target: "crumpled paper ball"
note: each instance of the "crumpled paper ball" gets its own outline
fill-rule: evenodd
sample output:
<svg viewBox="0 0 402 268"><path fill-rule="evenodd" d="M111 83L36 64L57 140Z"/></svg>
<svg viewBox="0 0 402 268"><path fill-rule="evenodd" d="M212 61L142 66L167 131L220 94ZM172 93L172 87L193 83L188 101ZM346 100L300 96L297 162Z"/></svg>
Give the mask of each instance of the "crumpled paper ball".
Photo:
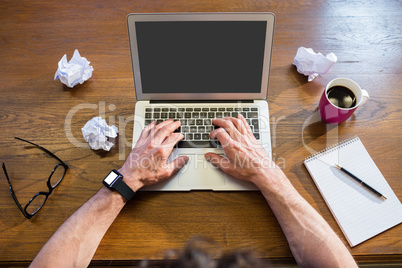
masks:
<svg viewBox="0 0 402 268"><path fill-rule="evenodd" d="M113 125L109 126L106 122L106 120L101 117L94 117L86 123L82 130L83 136L86 142L88 142L91 148L95 150L104 149L102 150L109 151L113 147L114 143L110 142L107 137L114 138L117 136L118 131L117 127Z"/></svg>
<svg viewBox="0 0 402 268"><path fill-rule="evenodd" d="M90 62L84 57L82 57L77 49L76 49L71 60L67 63L67 57L66 53L58 63L58 68L54 76L54 80L60 79L62 83L71 88L79 83L81 84L87 80L92 76L93 67L89 65Z"/></svg>
<svg viewBox="0 0 402 268"><path fill-rule="evenodd" d="M308 80L309 82L319 75L327 73L337 60L335 53L330 53L324 56L320 53L315 53L312 48L299 47L296 55L293 61L293 65L297 66L297 71L302 74L308 76Z"/></svg>

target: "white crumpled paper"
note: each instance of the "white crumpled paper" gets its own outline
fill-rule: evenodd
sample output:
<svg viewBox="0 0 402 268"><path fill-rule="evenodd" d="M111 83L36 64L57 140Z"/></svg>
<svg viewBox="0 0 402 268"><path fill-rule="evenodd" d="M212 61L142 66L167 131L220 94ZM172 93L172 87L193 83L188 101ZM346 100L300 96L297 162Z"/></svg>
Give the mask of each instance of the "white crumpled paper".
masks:
<svg viewBox="0 0 402 268"><path fill-rule="evenodd" d="M71 60L67 63L67 57L66 53L58 63L58 68L55 74L54 80L60 79L62 83L71 88L79 83L81 84L87 80L92 76L93 67L89 65L90 62L84 57L82 57L77 49L76 49Z"/></svg>
<svg viewBox="0 0 402 268"><path fill-rule="evenodd" d="M297 66L297 71L302 74L308 76L308 80L309 82L319 75L327 73L337 60L335 53L330 53L324 56L320 53L316 53L310 48L300 47L298 50L296 55L293 61L293 65Z"/></svg>
<svg viewBox="0 0 402 268"><path fill-rule="evenodd" d="M86 142L88 142L91 148L95 150L104 149L102 150L109 151L113 147L114 143L108 141L107 137L114 138L117 136L118 130L115 125L109 126L106 122L106 120L101 117L94 117L86 123L82 130L83 136Z"/></svg>

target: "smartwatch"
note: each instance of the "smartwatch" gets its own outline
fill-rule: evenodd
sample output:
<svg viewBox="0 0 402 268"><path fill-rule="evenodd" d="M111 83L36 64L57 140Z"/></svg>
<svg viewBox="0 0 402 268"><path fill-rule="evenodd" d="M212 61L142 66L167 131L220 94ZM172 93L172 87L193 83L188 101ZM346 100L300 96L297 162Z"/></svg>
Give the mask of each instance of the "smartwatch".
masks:
<svg viewBox="0 0 402 268"><path fill-rule="evenodd" d="M135 194L135 193L123 180L123 175L116 170L114 169L104 178L103 183L104 185L111 190L115 190L128 200L130 200Z"/></svg>

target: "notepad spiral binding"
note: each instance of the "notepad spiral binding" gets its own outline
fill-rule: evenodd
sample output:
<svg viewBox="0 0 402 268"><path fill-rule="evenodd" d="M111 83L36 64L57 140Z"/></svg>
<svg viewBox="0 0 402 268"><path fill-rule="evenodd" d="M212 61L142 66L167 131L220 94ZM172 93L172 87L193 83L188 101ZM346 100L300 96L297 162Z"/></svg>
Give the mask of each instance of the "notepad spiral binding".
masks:
<svg viewBox="0 0 402 268"><path fill-rule="evenodd" d="M357 136L353 136L355 137L350 138L338 143L328 147L310 156L306 157L304 162L308 163L309 162L318 158L319 156L327 154L331 152L336 149L343 147L357 140L359 140L359 137Z"/></svg>

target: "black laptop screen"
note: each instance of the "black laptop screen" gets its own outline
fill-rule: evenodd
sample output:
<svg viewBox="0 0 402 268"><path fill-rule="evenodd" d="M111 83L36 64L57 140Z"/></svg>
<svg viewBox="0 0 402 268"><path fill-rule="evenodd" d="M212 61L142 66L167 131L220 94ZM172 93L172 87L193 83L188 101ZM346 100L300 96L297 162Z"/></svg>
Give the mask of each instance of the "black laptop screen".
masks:
<svg viewBox="0 0 402 268"><path fill-rule="evenodd" d="M179 21L177 22L135 22L142 89L144 94L153 93L260 93L261 88L266 32L266 21Z"/></svg>

